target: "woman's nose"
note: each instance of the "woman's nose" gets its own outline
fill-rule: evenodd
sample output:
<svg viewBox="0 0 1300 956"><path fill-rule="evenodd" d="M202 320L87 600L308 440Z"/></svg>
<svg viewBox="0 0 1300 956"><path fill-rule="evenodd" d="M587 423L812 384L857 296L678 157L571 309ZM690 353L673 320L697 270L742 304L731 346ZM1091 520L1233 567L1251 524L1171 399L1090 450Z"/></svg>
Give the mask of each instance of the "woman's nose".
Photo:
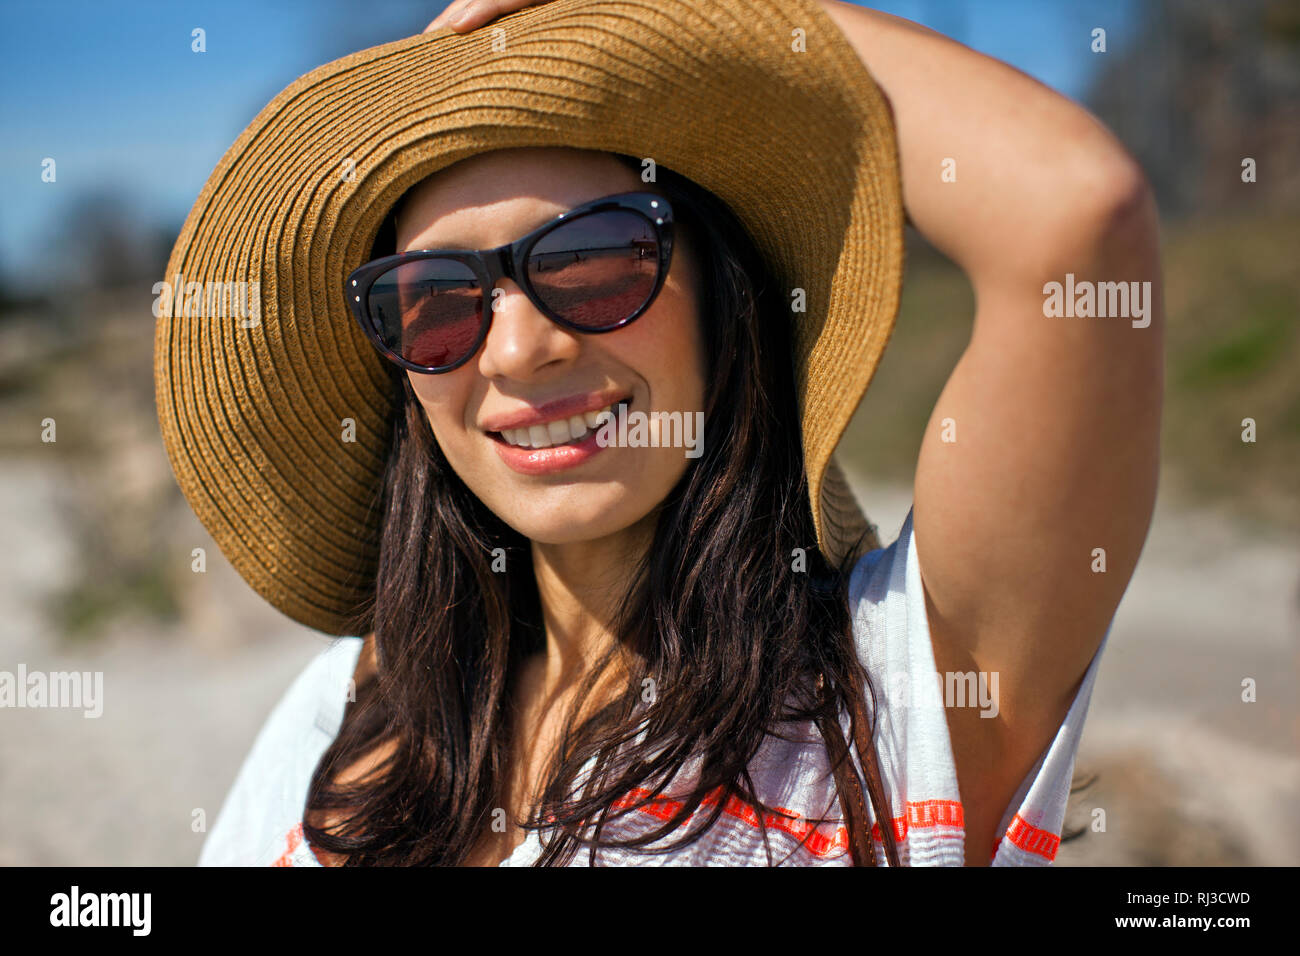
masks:
<svg viewBox="0 0 1300 956"><path fill-rule="evenodd" d="M577 335L551 321L533 304L515 282L509 279L501 279L491 292L484 306L492 310L490 328L480 355L479 370L484 376L528 379L571 363L579 354L581 346Z"/></svg>

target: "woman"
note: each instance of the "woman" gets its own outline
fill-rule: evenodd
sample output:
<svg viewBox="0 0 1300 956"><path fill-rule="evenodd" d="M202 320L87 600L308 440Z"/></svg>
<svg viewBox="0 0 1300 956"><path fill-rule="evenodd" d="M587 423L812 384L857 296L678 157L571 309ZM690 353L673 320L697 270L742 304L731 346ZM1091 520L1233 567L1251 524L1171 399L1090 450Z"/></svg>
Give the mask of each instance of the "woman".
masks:
<svg viewBox="0 0 1300 956"><path fill-rule="evenodd" d="M309 667L266 724L204 849L204 862L445 863L1042 864L1054 856L1073 759L1107 627L1137 560L1153 505L1162 381L1160 291L1153 201L1134 162L1088 114L1013 70L905 21L830 1L793 8L781 29L828 14L879 83L896 123L902 205L915 226L968 273L978 302L973 336L937 403L918 458L913 512L890 548L839 547L827 490L837 478L826 458L851 407L816 411L840 375L869 381L871 367L825 360L843 314L892 312L865 283L818 330L796 315L766 227L684 176L687 153L648 182L632 149L483 148L426 176L395 177L385 225L347 280L355 319L384 361L396 410L383 471L374 590L341 633L371 633L332 648ZM1044 307L1049 282L1135 283L1148 293L1144 318L1060 318ZM627 442L634 414L675 413L704 421L699 458L683 455L683 442ZM602 10L598 3L558 0L504 21L506 54L539 37L526 26ZM973 677L982 707L926 694L935 673ZM768 4L709 4L710 17L781 17ZM484 5L456 30L470 30L523 3ZM880 323L863 318L858 337L883 346ZM448 254L509 246L515 256Z"/></svg>

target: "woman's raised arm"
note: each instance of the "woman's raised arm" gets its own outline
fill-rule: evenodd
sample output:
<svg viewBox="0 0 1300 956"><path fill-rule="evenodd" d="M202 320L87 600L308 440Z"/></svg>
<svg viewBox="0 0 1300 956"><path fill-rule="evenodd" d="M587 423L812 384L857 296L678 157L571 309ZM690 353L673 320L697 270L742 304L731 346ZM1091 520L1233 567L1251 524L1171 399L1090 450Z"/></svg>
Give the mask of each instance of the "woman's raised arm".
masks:
<svg viewBox="0 0 1300 956"><path fill-rule="evenodd" d="M971 340L938 399L924 437L914 483L914 525L938 670L999 672L998 717L981 718L976 708L948 711L967 824L967 861L986 864L999 819L1021 781L1053 736L1125 590L1143 544L1154 504L1163 382L1163 322L1157 217L1150 189L1136 163L1109 132L1083 108L1001 62L905 20L830 0L822 0L892 103L898 134L905 207L916 228L967 273L977 302Z"/></svg>

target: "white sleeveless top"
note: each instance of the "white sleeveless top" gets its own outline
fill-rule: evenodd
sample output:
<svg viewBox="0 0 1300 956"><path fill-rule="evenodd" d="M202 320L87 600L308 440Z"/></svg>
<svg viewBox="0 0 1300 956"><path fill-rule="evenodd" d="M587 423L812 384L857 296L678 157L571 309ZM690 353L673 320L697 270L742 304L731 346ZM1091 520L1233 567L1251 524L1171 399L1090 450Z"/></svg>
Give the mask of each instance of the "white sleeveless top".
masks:
<svg viewBox="0 0 1300 956"><path fill-rule="evenodd" d="M962 809L943 698L995 715L996 685L977 676L943 682L936 673L910 511L895 543L862 556L852 575L849 592L859 656L870 674L878 702L876 742L882 779L887 790L902 864L914 866L963 865L965 835ZM321 866L301 833L310 776L340 728L362 638L335 638L294 681L262 727L203 846L198 865ZM790 740L769 737L749 766L758 797L768 806L783 810L760 821L753 809L732 800L712 828L695 842L664 855L608 847L598 852L598 865L851 865L847 828L842 822L807 823L807 817L840 819L841 813L823 738L810 721ZM1109 637L1109 628L1060 728L1003 813L991 866L1051 865L1057 851L1077 751L1100 658ZM676 810L670 793L607 826L607 831L623 834L662 825ZM533 831L500 866L530 866L541 853L541 836ZM886 861L879 828L869 801L878 860ZM571 865L588 865L589 849L580 847Z"/></svg>

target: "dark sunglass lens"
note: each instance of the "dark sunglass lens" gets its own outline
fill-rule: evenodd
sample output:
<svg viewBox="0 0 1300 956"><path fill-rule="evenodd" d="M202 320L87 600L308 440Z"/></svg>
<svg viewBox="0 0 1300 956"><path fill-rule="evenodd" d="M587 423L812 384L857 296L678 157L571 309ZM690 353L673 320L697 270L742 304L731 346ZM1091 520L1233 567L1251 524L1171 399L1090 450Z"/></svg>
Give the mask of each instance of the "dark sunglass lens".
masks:
<svg viewBox="0 0 1300 956"><path fill-rule="evenodd" d="M430 368L453 365L471 353L481 332L483 315L483 297L480 283L468 265L452 259L424 259L403 263L380 275L371 287L368 299L369 313L380 336L388 348L411 363Z"/></svg>
<svg viewBox="0 0 1300 956"><path fill-rule="evenodd" d="M555 313L574 325L593 330L615 327L644 305L655 288L659 266L659 249L655 227L646 217L628 210L607 210L583 216L550 231L533 246L527 261L528 279L540 299Z"/></svg>

